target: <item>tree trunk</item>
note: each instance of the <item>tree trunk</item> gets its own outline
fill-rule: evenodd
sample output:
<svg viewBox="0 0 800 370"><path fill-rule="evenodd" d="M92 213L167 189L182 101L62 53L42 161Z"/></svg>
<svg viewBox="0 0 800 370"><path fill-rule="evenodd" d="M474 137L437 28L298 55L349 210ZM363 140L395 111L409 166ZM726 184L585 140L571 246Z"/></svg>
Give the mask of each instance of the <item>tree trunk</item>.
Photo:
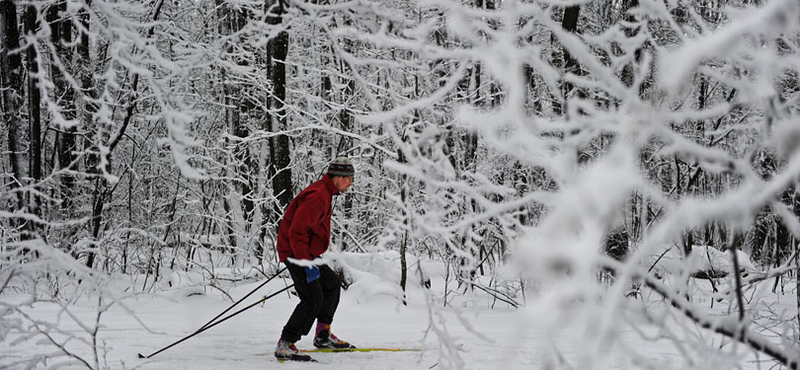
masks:
<svg viewBox="0 0 800 370"><path fill-rule="evenodd" d="M404 217L403 218L404 231L400 245L401 269L401 277L400 286L405 295L407 280L407 268L406 253L409 234L408 230L409 224L409 218L410 216L407 211L406 203L408 195L408 179L406 174L401 175L401 187L400 192L401 202L403 206ZM406 160L402 150L398 150L398 163L406 163ZM404 298L404 305L405 303L405 296Z"/></svg>
<svg viewBox="0 0 800 370"><path fill-rule="evenodd" d="M627 87L632 87L635 79L634 72L634 66L631 64L626 64L621 71L621 80ZM638 0L624 1L620 12L622 20L633 23L636 20L626 12L633 8L638 7ZM627 37L631 38L636 35L636 29L625 26L623 29ZM637 49L634 53L638 55L641 52Z"/></svg>
<svg viewBox="0 0 800 370"><path fill-rule="evenodd" d="M41 152L42 148L41 137L41 113L40 109L41 99L38 74L39 73L38 54L35 42L26 46L26 65L28 77L27 84L27 96L29 132L29 175L34 183L38 183L42 178L42 169ZM35 34L37 26L37 11L35 5L28 5L25 10L24 15L24 29L27 36L31 37ZM31 193L29 203L31 213L40 217L39 199L36 195Z"/></svg>
<svg viewBox="0 0 800 370"><path fill-rule="evenodd" d="M93 140L100 140L107 141L106 137L97 138L97 130L93 122L93 118L98 108L95 102L94 83L92 62L90 58L90 46L89 42L90 16L87 7L91 6L92 0L86 0L86 7L79 8L77 12L77 17L81 25L79 29L80 33L79 40L77 47L77 65L80 77L82 103L82 109L83 113L81 118L84 129L88 134L84 136L83 143L83 147L88 150L86 165L87 171L91 173L110 172L110 166L101 169L96 167L101 163L99 150Z"/></svg>
<svg viewBox="0 0 800 370"><path fill-rule="evenodd" d="M286 97L286 70L285 63L288 52L289 34L284 29L268 42L268 64L267 72L273 87L272 95L268 101L269 109L267 123L267 130L271 132L281 131L287 129L286 111L284 104ZM276 213L281 214L283 209L288 206L293 198L292 175L290 167L290 143L287 135L278 135L270 139L270 158L271 162L269 174L272 179L273 193L279 201L275 208ZM269 13L267 19L270 24L279 26L282 22L282 15L286 13L284 0L278 0L278 4L268 4Z"/></svg>
<svg viewBox="0 0 800 370"><path fill-rule="evenodd" d="M97 168L101 162L99 158L100 154L96 144L91 140L105 140L105 138L96 137L96 129L93 123L94 114L97 110L97 106L93 100L94 96L94 88L88 31L90 26L90 15L86 8L82 7L77 12L81 27L79 43L77 47L79 71L83 101L83 110L82 123L85 129L92 134L85 136L84 148L90 148L87 164L87 171L91 173L107 173L111 172L110 161L107 157L105 168ZM102 215L108 191L105 177L98 177L95 181L95 185L92 197L92 210L91 227L93 240L99 241L102 222ZM96 254L91 251L87 254L86 267L93 268ZM91 0L86 0L86 7L91 6Z"/></svg>
<svg viewBox="0 0 800 370"><path fill-rule="evenodd" d="M72 22L66 13L68 3L64 0L58 0L49 7L46 13L46 18L50 28L51 36L51 41L55 46L56 53L54 57L59 59L65 70L61 67L55 66L51 69L54 91L64 122L57 122L57 128L59 132L57 136L56 149L59 169L65 169L74 170L76 166L73 162L76 158L76 129L73 122L76 117L74 90L67 81L65 76L69 71L72 61ZM61 177L61 190L62 210L70 210L73 206L75 180L73 175L65 172Z"/></svg>
<svg viewBox="0 0 800 370"><path fill-rule="evenodd" d="M406 296L405 296L407 281L407 273L408 269L406 257L407 248L408 240L408 231L405 231L402 240L400 247L401 276L401 280L400 282L401 288L404 293L403 302L404 305L407 305Z"/></svg>
<svg viewBox="0 0 800 370"><path fill-rule="evenodd" d="M573 5L565 8L562 19L562 28L569 33L577 33L577 27L580 11L580 5ZM556 104L554 107L555 112L559 115L568 113L567 102L574 88L573 84L565 81L561 88L562 99L560 104ZM579 71L579 67L576 59L571 54L567 48L562 46L563 58L564 58L563 73L570 73L577 74Z"/></svg>
<svg viewBox="0 0 800 370"><path fill-rule="evenodd" d="M573 5L567 7L564 11L562 22L562 28L569 33L577 33L577 28L580 12L580 5ZM564 68L566 72L573 73L577 73L578 65L577 61L566 48L563 48L564 58Z"/></svg>
<svg viewBox="0 0 800 370"><path fill-rule="evenodd" d="M339 119L341 126L341 130L345 132L353 132L355 120L351 110L347 108L348 102L352 100L355 94L356 88L354 79L348 79L344 88L341 93L340 102L344 108L339 111ZM347 136L340 136L335 156L339 156L348 151L353 147L352 143L353 139ZM353 198L351 194L343 194L344 201L343 208L345 219L351 219L353 211ZM347 53L353 53L356 48L353 42L349 38L343 40L342 45L343 50ZM341 60L339 62L339 68L343 75L350 73L354 73L348 71L348 64ZM344 251L348 250L348 243L342 237L341 246L341 250ZM348 231L348 223L341 224L344 233Z"/></svg>
<svg viewBox="0 0 800 370"><path fill-rule="evenodd" d="M465 135L465 169L472 171L476 171L476 165L478 142L479 137L477 132L471 131ZM481 64L477 61L473 69L474 83L474 92L468 92L469 96L473 97L470 102L472 106L476 106L480 100L481 74ZM525 71L530 71L527 67ZM533 78L531 75L529 79Z"/></svg>
<svg viewBox="0 0 800 370"><path fill-rule="evenodd" d="M20 187L25 176L23 170L24 166L23 155L24 140L20 112L22 104L23 91L21 78L22 66L21 58L18 52L19 46L19 32L15 2L10 0L1 0L0 5L0 30L2 34L0 38L0 61L3 67L0 73L0 88L2 92L2 110L0 114L3 123L7 123L8 131L8 149L13 179L10 186L16 188ZM18 204L17 208L22 209L24 205L23 195L18 192L17 197Z"/></svg>
<svg viewBox="0 0 800 370"><path fill-rule="evenodd" d="M250 150L250 144L243 140L234 140L230 144L233 148L233 163L228 170L232 195L237 198L230 201L231 212L226 213L228 228L233 231L230 239L234 247L246 247L250 245L249 240L240 238L250 234L250 226L255 213L254 192L257 169ZM222 68L221 75L224 96L223 101L228 132L234 138L246 138L251 134L247 126L248 114L254 106L253 102L247 97L251 95L249 85L236 83L229 75L238 73L233 69ZM233 36L244 28L250 17L250 13L242 8L236 8L221 0L216 0L217 10L217 17L219 21L219 34L231 40L224 45L223 59L246 69L250 63L246 58L237 57L236 45L239 41ZM256 255L261 255L262 251L256 251Z"/></svg>

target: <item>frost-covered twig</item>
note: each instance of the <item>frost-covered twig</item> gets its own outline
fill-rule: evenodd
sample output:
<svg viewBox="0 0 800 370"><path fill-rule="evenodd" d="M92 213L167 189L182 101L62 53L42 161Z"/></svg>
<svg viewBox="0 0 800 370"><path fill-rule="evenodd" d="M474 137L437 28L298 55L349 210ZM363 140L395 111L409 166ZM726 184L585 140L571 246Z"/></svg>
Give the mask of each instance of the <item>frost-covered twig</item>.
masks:
<svg viewBox="0 0 800 370"><path fill-rule="evenodd" d="M633 271L630 275L632 279L641 281L648 287L668 301L674 307L685 316L701 327L748 345L753 349L768 355L788 368L794 370L800 369L800 349L795 345L786 343L785 349L772 343L766 338L748 329L747 322L739 319L730 320L722 319L713 319L702 313L696 308L682 295L673 293L669 288L649 275ZM600 267L615 271L619 271L625 268L622 264L609 258L604 258L599 260Z"/></svg>
<svg viewBox="0 0 800 370"><path fill-rule="evenodd" d="M67 335L68 340L63 343L59 342L51 335L50 331L55 329L51 325L47 325L43 328L40 322L34 319L22 310L16 307L16 311L30 322L37 333L43 336L60 351L67 356L72 358L78 361L89 369L95 370L99 370L99 369L92 367L89 362L66 348L66 343L74 336Z"/></svg>
<svg viewBox="0 0 800 370"><path fill-rule="evenodd" d="M513 298L506 293L490 287L486 287L476 282L471 282L469 286L477 288L485 292L494 298L506 303L515 308L519 308L519 304L513 300Z"/></svg>

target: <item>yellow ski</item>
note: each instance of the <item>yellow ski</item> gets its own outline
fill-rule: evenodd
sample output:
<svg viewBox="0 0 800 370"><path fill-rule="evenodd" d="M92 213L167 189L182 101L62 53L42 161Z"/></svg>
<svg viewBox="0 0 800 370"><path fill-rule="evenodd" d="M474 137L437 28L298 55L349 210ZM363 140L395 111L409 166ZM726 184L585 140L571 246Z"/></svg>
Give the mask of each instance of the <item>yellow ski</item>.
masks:
<svg viewBox="0 0 800 370"><path fill-rule="evenodd" d="M317 348L313 349L301 349L300 352L306 353L310 353L317 352L315 353L348 352L371 352L375 351L392 352L420 351L420 349L398 348Z"/></svg>

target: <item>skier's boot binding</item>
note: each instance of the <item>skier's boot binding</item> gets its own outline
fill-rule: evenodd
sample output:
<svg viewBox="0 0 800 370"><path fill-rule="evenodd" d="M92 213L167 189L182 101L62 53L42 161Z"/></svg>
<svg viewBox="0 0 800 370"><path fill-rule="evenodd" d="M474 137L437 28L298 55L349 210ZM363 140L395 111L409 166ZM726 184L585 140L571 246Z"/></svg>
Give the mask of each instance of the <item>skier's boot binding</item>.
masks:
<svg viewBox="0 0 800 370"><path fill-rule="evenodd" d="M342 340L338 338L334 335L327 329L323 329L318 333L314 339L313 343L315 347L319 348L334 349L347 349L356 348L356 347L347 342Z"/></svg>

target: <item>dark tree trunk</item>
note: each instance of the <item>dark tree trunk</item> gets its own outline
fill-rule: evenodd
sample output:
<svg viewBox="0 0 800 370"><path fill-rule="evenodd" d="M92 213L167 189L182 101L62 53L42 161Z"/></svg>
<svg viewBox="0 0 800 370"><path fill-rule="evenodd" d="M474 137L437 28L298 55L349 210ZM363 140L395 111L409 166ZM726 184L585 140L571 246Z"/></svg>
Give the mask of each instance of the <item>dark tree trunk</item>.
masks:
<svg viewBox="0 0 800 370"><path fill-rule="evenodd" d="M67 9L67 2L63 0L58 0L49 7L46 13L46 17L51 33L51 41L55 46L56 53L54 57L59 58L65 70L57 66L51 69L55 95L60 109L61 116L68 122L73 122L76 117L74 90L66 80L65 74L69 72L72 61L72 22L66 13ZM76 148L76 128L72 126L68 127L56 126L59 131L57 136L56 149L59 169L75 170ZM61 197L63 210L70 210L73 206L73 201L75 182L74 175L67 173L61 175L62 182Z"/></svg>
<svg viewBox="0 0 800 370"><path fill-rule="evenodd" d="M285 63L288 52L289 34L285 29L268 42L268 75L273 87L272 95L269 100L269 108L267 124L268 131L272 132L281 131L287 129L286 111L284 104L286 97L286 70ZM271 138L270 143L270 157L271 163L269 173L273 180L273 193L279 201L279 209L275 212L279 214L293 200L292 177L290 166L290 143L287 135L279 135ZM277 4L268 4L268 22L273 25L281 25L282 17L286 12L283 0L278 0Z"/></svg>
<svg viewBox="0 0 800 370"><path fill-rule="evenodd" d="M562 28L569 33L577 33L577 28L580 12L580 5L574 5L565 8L562 20ZM567 48L562 46L564 62L564 73L579 74L579 66L577 61ZM572 83L565 81L562 87L563 105L561 108L561 113L564 114L568 112L567 106L569 97L574 89L574 87Z"/></svg>
<svg viewBox="0 0 800 370"><path fill-rule="evenodd" d="M2 122L8 123L8 145L10 162L13 176L12 187L18 187L24 177L22 155L23 139L22 135L20 111L24 94L21 78L22 64L18 50L20 46L19 41L20 37L15 2L8 0L2 0L0 4L0 31L2 31L0 42L0 60L2 64L2 71L0 71L0 87L2 87ZM17 200L22 201L21 195Z"/></svg>
<svg viewBox="0 0 800 370"><path fill-rule="evenodd" d="M406 256L408 240L408 236L409 216L406 212L406 207L403 208L404 215L403 219L404 231L400 245L401 269L401 280L400 282L401 288L405 294L407 282L407 265ZM406 174L403 174L401 178L401 187L400 191L401 203L405 205L408 195L408 179ZM407 162L402 150L398 150L398 162L403 164ZM406 304L405 297L404 295L404 304Z"/></svg>
<svg viewBox="0 0 800 370"><path fill-rule="evenodd" d="M349 109L341 109L339 113L339 120L341 125L341 129L346 132L352 132L354 119L352 113ZM355 93L355 81L351 78L347 83L342 95L342 103L345 104ZM341 136L337 148L337 153L344 153L352 147L352 138L345 136ZM352 47L345 46L345 50L349 51ZM345 45L349 45L349 43L345 41Z"/></svg>
<svg viewBox="0 0 800 370"><path fill-rule="evenodd" d="M93 67L90 57L89 33L91 16L86 7L91 6L92 0L86 0L86 5L77 11L77 18L81 25L80 31L79 42L77 46L77 64L80 76L81 94L83 103L82 108L82 122L84 129L88 134L84 136L84 142L83 147L88 149L88 157L86 161L87 172L96 173L103 171L110 172L110 166L102 169L96 167L101 163L99 150L93 140L100 140L107 141L108 137L96 138L97 131L93 121L93 117L98 108L94 100L96 96L94 90ZM106 163L110 163L109 159Z"/></svg>
<svg viewBox="0 0 800 370"><path fill-rule="evenodd" d="M635 77L634 74L634 66L631 64L626 64L621 71L621 80L626 86L630 87L633 85ZM622 19L628 22L634 22L635 20L632 16L628 14L628 11L633 8L638 7L638 0L632 0L623 2L621 12ZM636 35L636 29L628 27L623 27L626 36L631 38ZM637 59L640 54L640 50L636 50L635 52Z"/></svg>
<svg viewBox="0 0 800 370"><path fill-rule="evenodd" d="M26 49L26 65L28 72L28 90L27 92L30 140L29 165L29 175L35 181L40 180L42 176L41 147L41 113L40 109L41 99L38 74L39 70L37 49L35 44L29 44ZM25 33L30 36L34 35L38 25L36 7L33 5L27 5L24 15L24 25Z"/></svg>
<svg viewBox="0 0 800 370"><path fill-rule="evenodd" d="M577 33L577 28L580 12L580 5L574 5L566 8L563 15L562 22L562 28L569 33ZM564 66L566 72L577 73L578 63L577 61L566 48L563 48L564 58L565 63Z"/></svg>
<svg viewBox="0 0 800 370"><path fill-rule="evenodd" d="M2 67L0 74L0 88L2 92L2 109L0 113L1 121L8 126L8 149L13 179L10 184L13 189L21 186L25 175L23 171L24 166L23 155L24 140L20 112L22 106L23 92L21 76L22 70L22 64L20 55L18 51L20 46L19 41L20 36L15 2L10 0L1 0L0 5L0 56ZM18 209L22 209L24 205L23 194L17 193Z"/></svg>
<svg viewBox="0 0 800 370"><path fill-rule="evenodd" d="M42 178L42 169L41 118L41 113L40 109L41 99L39 87L39 80L38 76L39 70L37 49L35 44L30 44L26 46L26 66L28 74L27 87L27 96L29 132L29 175L34 183L38 183ZM24 15L24 28L26 35L31 36L35 34L38 24L36 7L33 5L28 5L25 10ZM32 194L30 196L30 206L32 214L40 216L39 198Z"/></svg>
<svg viewBox="0 0 800 370"><path fill-rule="evenodd" d="M477 132L471 132L466 133L465 142L466 153L465 158L465 168L470 171L476 171L476 166L478 142L479 137ZM478 61L474 67L473 71L475 91L469 95L474 97L471 102L474 107L480 100L481 72L481 65Z"/></svg>
<svg viewBox="0 0 800 370"><path fill-rule="evenodd" d="M76 12L82 27L79 42L77 47L80 78L83 101L83 125L90 134L85 138L84 148L90 148L87 164L87 172L92 173L111 173L110 158L107 158L105 168L98 168L100 162L100 154L96 144L91 140L107 140L107 138L97 138L93 120L94 114L97 110L97 106L94 101L94 85L88 33L90 25L90 15L86 8L82 7ZM108 189L105 177L97 177L95 181L95 185L92 197L92 213L91 224L92 236L95 241L99 241L102 222L102 216ZM88 252L86 266L92 269L95 259L95 252ZM92 0L86 0L86 7L91 6Z"/></svg>

